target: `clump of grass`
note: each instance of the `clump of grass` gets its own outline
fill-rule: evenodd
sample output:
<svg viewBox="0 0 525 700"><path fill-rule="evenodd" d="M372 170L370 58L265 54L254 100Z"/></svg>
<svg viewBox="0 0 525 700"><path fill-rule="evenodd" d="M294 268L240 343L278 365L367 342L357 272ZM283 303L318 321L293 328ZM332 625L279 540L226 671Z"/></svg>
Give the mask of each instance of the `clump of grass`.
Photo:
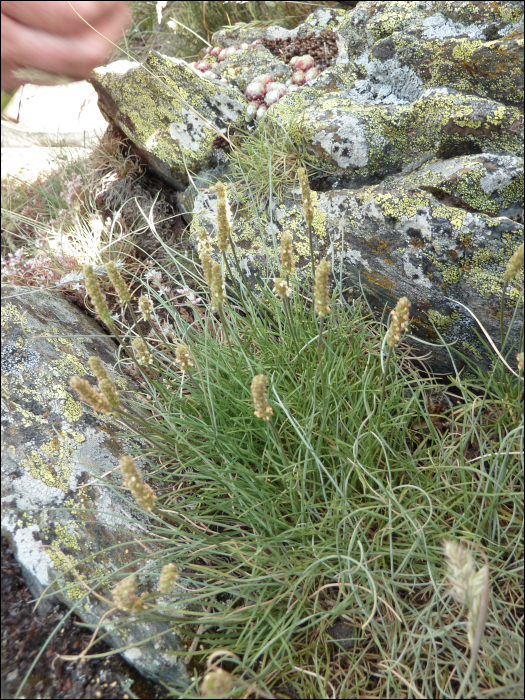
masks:
<svg viewBox="0 0 525 700"><path fill-rule="evenodd" d="M278 203L282 203L284 193L291 197L290 186L293 182L298 168L308 169L312 172L319 167L312 155L307 154L304 140L300 136L300 130L293 124L284 125L266 115L252 132L243 132L242 147L234 149L228 154L231 171L231 178L238 193L238 201L253 201L259 210L263 210L267 205L272 195Z"/></svg>

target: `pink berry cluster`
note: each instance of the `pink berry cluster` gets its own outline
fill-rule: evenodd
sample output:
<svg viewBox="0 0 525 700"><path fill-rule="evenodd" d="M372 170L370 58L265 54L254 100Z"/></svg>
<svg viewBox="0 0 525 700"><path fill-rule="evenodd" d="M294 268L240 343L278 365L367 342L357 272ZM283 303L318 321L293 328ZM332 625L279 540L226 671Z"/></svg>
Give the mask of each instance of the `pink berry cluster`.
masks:
<svg viewBox="0 0 525 700"><path fill-rule="evenodd" d="M307 54L302 56L295 56L290 60L289 65L294 69L294 73L292 77L286 84L288 86L295 86L299 87L316 78L320 72L320 68L315 65L314 59L311 55Z"/></svg>

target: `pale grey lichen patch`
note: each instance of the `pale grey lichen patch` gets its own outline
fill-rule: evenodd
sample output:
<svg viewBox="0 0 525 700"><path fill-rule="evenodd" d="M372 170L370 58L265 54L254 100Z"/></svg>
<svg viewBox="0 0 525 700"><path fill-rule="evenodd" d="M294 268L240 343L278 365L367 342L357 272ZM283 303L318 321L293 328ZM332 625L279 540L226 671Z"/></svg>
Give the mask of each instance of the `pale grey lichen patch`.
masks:
<svg viewBox="0 0 525 700"><path fill-rule="evenodd" d="M397 58L390 58L383 61L375 59L370 60L370 52L369 50L356 59L355 63L364 67L368 74L368 78L355 81L352 88L346 91L348 97L364 104L402 105L411 103L419 98L423 91L422 87L423 81L410 66L401 64Z"/></svg>
<svg viewBox="0 0 525 700"><path fill-rule="evenodd" d="M422 36L428 39L432 39L436 38L441 39L460 36L466 36L471 39L484 39L484 31L487 27L489 23L479 24L472 24L467 26L460 22L455 22L449 18L446 18L440 11L423 20L422 24L427 28L422 32Z"/></svg>

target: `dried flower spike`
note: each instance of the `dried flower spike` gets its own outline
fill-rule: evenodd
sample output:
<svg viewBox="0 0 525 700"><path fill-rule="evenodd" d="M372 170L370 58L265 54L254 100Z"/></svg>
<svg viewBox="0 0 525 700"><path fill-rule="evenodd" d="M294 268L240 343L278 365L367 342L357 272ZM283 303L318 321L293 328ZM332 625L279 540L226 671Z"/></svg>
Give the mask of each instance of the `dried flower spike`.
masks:
<svg viewBox="0 0 525 700"><path fill-rule="evenodd" d="M100 358L95 356L89 358L88 363L91 369L96 376L101 394L106 399L110 411L113 412L120 410L120 400L116 384L111 380Z"/></svg>
<svg viewBox="0 0 525 700"><path fill-rule="evenodd" d="M114 262L111 261L106 264L106 269L109 277L116 291L121 303L126 303L131 302L131 296L128 287L116 265Z"/></svg>
<svg viewBox="0 0 525 700"><path fill-rule="evenodd" d="M254 375L251 385L251 391L255 410L254 413L257 417L266 421L270 420L271 415L273 415L273 409L268 403L266 395L267 381L266 375Z"/></svg>
<svg viewBox="0 0 525 700"><path fill-rule="evenodd" d="M293 245L293 238L290 233L284 233L281 239L281 248L280 252L281 256L281 273L283 277L288 278L292 275L294 268Z"/></svg>
<svg viewBox="0 0 525 700"><path fill-rule="evenodd" d="M212 283L212 266L214 261L209 254L204 254L201 259L201 262L203 271L203 275L206 282L211 289Z"/></svg>
<svg viewBox="0 0 525 700"><path fill-rule="evenodd" d="M389 346L392 347L397 346L408 325L409 317L409 312L411 304L407 297L401 297L398 301L394 309L391 314L391 319L386 341Z"/></svg>
<svg viewBox="0 0 525 700"><path fill-rule="evenodd" d="M512 256L509 261L506 268L505 275L505 279L508 280L514 279L517 275L519 271L524 265L524 244L521 244Z"/></svg>
<svg viewBox="0 0 525 700"><path fill-rule="evenodd" d="M524 352L520 352L516 357L518 365L518 371L521 373L525 372L524 371L524 367L525 363L524 358Z"/></svg>
<svg viewBox="0 0 525 700"><path fill-rule="evenodd" d="M229 696L234 687L234 676L222 668L218 668L205 674L201 684L201 693L206 696L216 698Z"/></svg>
<svg viewBox="0 0 525 700"><path fill-rule="evenodd" d="M225 293L224 290L224 281L222 273L222 267L220 263L211 260L210 271L211 285L210 283L212 302L212 308L216 310L220 309L223 305Z"/></svg>
<svg viewBox="0 0 525 700"><path fill-rule="evenodd" d="M176 360L179 365L183 371L187 371L193 366L187 346L183 344L177 346L175 353L176 353Z"/></svg>
<svg viewBox="0 0 525 700"><path fill-rule="evenodd" d="M228 247L229 241L230 225L229 206L227 200L226 189L223 183L217 182L215 186L217 194L217 242L218 248L222 251L226 251Z"/></svg>
<svg viewBox="0 0 525 700"><path fill-rule="evenodd" d="M144 366L153 364L153 357L151 352L147 344L140 338L135 338L132 342L132 346L136 359L137 363Z"/></svg>
<svg viewBox="0 0 525 700"><path fill-rule="evenodd" d="M156 496L152 488L143 482L139 472L136 467L133 458L129 456L120 456L119 465L123 475L123 482L125 487L129 488L138 505L148 512L152 510L155 504Z"/></svg>
<svg viewBox="0 0 525 700"><path fill-rule="evenodd" d="M207 254L209 255L212 251L212 247L211 242L206 230L203 226L200 226L197 231L199 246L198 244L199 255L201 259Z"/></svg>
<svg viewBox="0 0 525 700"><path fill-rule="evenodd" d="M297 172L299 182L301 189L303 204L303 208L306 221L310 227L313 223L314 213L313 208L311 192L306 171L304 168L299 168Z"/></svg>
<svg viewBox="0 0 525 700"><path fill-rule="evenodd" d="M476 570L475 563L470 550L453 542L444 541L444 551L448 566L449 574L449 580L452 586L452 596L459 602L466 605L469 611L467 626L467 632L470 645L473 645L481 604L486 571L486 567Z"/></svg>
<svg viewBox="0 0 525 700"><path fill-rule="evenodd" d="M79 396L83 401L91 406L94 410L107 415L110 411L110 407L107 398L100 393L95 388L91 386L89 382L77 376L75 376L70 379L70 387L77 392Z"/></svg>
<svg viewBox="0 0 525 700"><path fill-rule="evenodd" d="M322 260L319 264L316 270L314 288L315 312L322 317L327 316L329 312L329 291L328 287L331 265L328 260Z"/></svg>
<svg viewBox="0 0 525 700"><path fill-rule="evenodd" d="M158 587L159 592L166 594L170 593L172 591L179 576L178 568L172 563L166 565L162 568L160 577Z"/></svg>
<svg viewBox="0 0 525 700"><path fill-rule="evenodd" d="M274 278L274 290L275 294L276 294L282 298L291 297L292 291L286 279L280 278Z"/></svg>
<svg viewBox="0 0 525 700"><path fill-rule="evenodd" d="M135 592L137 584L136 575L131 575L119 582L111 591L114 602L119 609L130 612L141 612L146 606L143 605L143 599L146 595L146 593L141 594L141 596L137 596Z"/></svg>
<svg viewBox="0 0 525 700"><path fill-rule="evenodd" d="M85 265L83 269L85 278L85 283L87 292L91 299L97 313L103 322L108 326L112 326L113 322L111 318L107 301L96 278L92 265Z"/></svg>
<svg viewBox="0 0 525 700"><path fill-rule="evenodd" d="M151 317L153 310L153 305L148 296L142 295L139 299L138 303L139 311L142 315L145 321L149 321Z"/></svg>

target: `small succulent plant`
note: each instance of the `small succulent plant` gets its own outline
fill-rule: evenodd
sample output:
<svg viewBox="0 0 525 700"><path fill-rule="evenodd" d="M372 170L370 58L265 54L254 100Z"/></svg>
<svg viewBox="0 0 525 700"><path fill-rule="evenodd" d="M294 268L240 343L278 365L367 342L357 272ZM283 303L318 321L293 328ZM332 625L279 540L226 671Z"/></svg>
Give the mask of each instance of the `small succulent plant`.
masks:
<svg viewBox="0 0 525 700"><path fill-rule="evenodd" d="M305 73L301 70L297 70L293 75L292 80L292 84L297 85L299 86L304 84L306 80L305 75Z"/></svg>
<svg viewBox="0 0 525 700"><path fill-rule="evenodd" d="M263 99L266 92L266 88L263 82L253 81L247 87L245 93L247 99L251 101L259 101Z"/></svg>
<svg viewBox="0 0 525 700"><path fill-rule="evenodd" d="M320 68L316 66L314 66L306 71L305 75L304 73L305 82L309 82L311 80L315 79L320 73Z"/></svg>
<svg viewBox="0 0 525 700"><path fill-rule="evenodd" d="M300 59L294 65L295 70L299 70L306 71L313 67L315 64L313 57L308 54L305 55L298 58Z"/></svg>
<svg viewBox="0 0 525 700"><path fill-rule="evenodd" d="M280 100L283 96L287 94L288 88L282 83L274 82L266 94L264 100L267 106L269 106L275 103Z"/></svg>

